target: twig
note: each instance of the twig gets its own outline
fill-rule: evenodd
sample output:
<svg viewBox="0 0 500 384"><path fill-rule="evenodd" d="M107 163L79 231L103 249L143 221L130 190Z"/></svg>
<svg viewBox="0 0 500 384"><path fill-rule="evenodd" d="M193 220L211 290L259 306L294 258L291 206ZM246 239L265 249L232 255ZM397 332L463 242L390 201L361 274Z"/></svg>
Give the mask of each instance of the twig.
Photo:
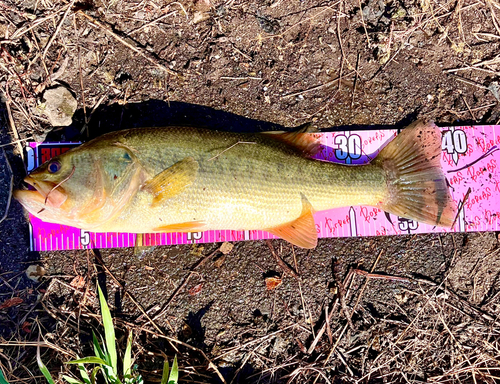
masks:
<svg viewBox="0 0 500 384"><path fill-rule="evenodd" d="M366 279L366 280L362 288L361 289L357 299L355 303L351 312L351 317L352 317L356 309L356 308L360 301L365 289L366 289L367 285L368 285L369 279ZM384 251L385 250L381 250L378 255L370 271L370 273L373 273Z"/></svg>
<svg viewBox="0 0 500 384"><path fill-rule="evenodd" d="M0 148L2 149L3 156L5 159L8 168L11 175L10 180L10 184L9 193L6 204L5 209L5 211L3 215L0 219L0 223L2 223L6 218L7 217L10 206L13 193L14 175L9 161L5 152L4 148Z"/></svg>
<svg viewBox="0 0 500 384"><path fill-rule="evenodd" d="M452 75L459 81L467 84L475 86L481 89L488 90L489 90L489 88L483 85L468 79L466 79L457 75L453 73L449 73Z"/></svg>
<svg viewBox="0 0 500 384"><path fill-rule="evenodd" d="M165 18L166 18L177 13L177 11L173 11L171 12L163 15L150 22L147 23L129 32L129 35L136 33L164 19Z"/></svg>
<svg viewBox="0 0 500 384"><path fill-rule="evenodd" d="M341 62L339 74L338 90L340 93L341 87L341 83L340 79L342 78L343 72L344 62L347 61L343 48L341 33L340 26L340 18L337 18L336 23L337 29L336 27L337 38L338 40L341 53ZM339 13L342 6L342 2L339 5Z"/></svg>
<svg viewBox="0 0 500 384"><path fill-rule="evenodd" d="M332 85L341 80L344 78L348 77L354 73L356 71L352 71L344 76L340 76L326 83L322 84L309 88L308 89L296 92L286 95L283 96L283 98L288 98L296 96L300 94L304 94L310 92Z"/></svg>
<svg viewBox="0 0 500 384"><path fill-rule="evenodd" d="M19 154L24 162L24 155L23 150L18 132L13 118L12 113L10 106L12 99L9 94L8 89L8 81L5 86L6 90L7 101L5 103L6 108L10 126L15 140L14 142L16 143L19 153Z"/></svg>
<svg viewBox="0 0 500 384"><path fill-rule="evenodd" d="M51 189L47 194L45 198L44 205L46 205L49 197L51 193L59 187L64 183L68 181L73 175L75 171L75 166L73 166L72 170L69 175Z"/></svg>
<svg viewBox="0 0 500 384"><path fill-rule="evenodd" d="M59 33L62 26L74 4L76 0L71 0L66 11L65 12L55 31L52 35L45 47L40 60L44 61L48 51L53 42Z"/></svg>
<svg viewBox="0 0 500 384"><path fill-rule="evenodd" d="M18 341L6 341L4 342L0 342L0 347L10 347L14 346L23 347L43 347L50 348L56 351L69 356L73 358L76 358L76 354L72 353L69 352L50 342L46 341L42 342L28 341L16 342Z"/></svg>
<svg viewBox="0 0 500 384"><path fill-rule="evenodd" d="M459 92L459 93L467 108L471 116L474 121L476 120L475 116L470 108L470 107L462 93L463 92Z"/></svg>
<svg viewBox="0 0 500 384"><path fill-rule="evenodd" d="M358 70L360 54L358 51L357 58L355 72L355 76L354 80L352 96L351 103L351 109L352 109L354 102L355 95L357 82L358 78Z"/></svg>
<svg viewBox="0 0 500 384"><path fill-rule="evenodd" d="M368 48L371 48L371 43L369 37L364 19L363 12L362 3L361 5L361 0L358 0L359 7L359 11L360 13L363 26L367 41L368 45Z"/></svg>
<svg viewBox="0 0 500 384"><path fill-rule="evenodd" d="M86 18L93 24L100 28L106 33L108 34L128 48L135 52L142 57L158 68L172 75L176 76L180 76L180 74L164 66L159 63L155 59L151 58L149 54L145 53L144 50L129 43L119 36L106 26L92 17L80 10L77 12Z"/></svg>
<svg viewBox="0 0 500 384"><path fill-rule="evenodd" d="M78 39L77 44L78 61L79 71L79 76L81 92L84 116L84 127L81 132L85 129L86 129L87 133L87 138L89 135L88 126L89 120L87 117L87 113L85 95L84 91L83 78L82 70L81 57L81 53L80 48L79 39ZM74 20L75 36L79 37L76 29L76 20ZM75 18L73 19L76 19L76 15Z"/></svg>
<svg viewBox="0 0 500 384"><path fill-rule="evenodd" d="M10 142L5 144L1 144L0 147L1 148L9 146L20 143L27 141L34 138L31 136L24 139L21 139L13 141Z"/></svg>
<svg viewBox="0 0 500 384"><path fill-rule="evenodd" d="M243 77L233 77L223 76L219 78L223 80L262 80L262 78L260 77L253 77L249 76Z"/></svg>
<svg viewBox="0 0 500 384"><path fill-rule="evenodd" d="M329 10L336 11L333 7L341 2L341 0L340 0L335 3L325 7L327 8L325 9L320 11L308 18L300 20L300 21L294 24L284 31L282 33L264 37L261 37L260 35L259 39L269 39L278 37L282 37L288 32L297 26L301 24L310 20L312 20L319 16L321 14ZM341 16L340 14L335 17L343 17L348 15L343 15Z"/></svg>
<svg viewBox="0 0 500 384"><path fill-rule="evenodd" d="M367 278L374 279L388 280L393 281L409 282L413 281L411 279L404 277L389 275L380 274L372 273L362 270L358 269L352 269L353 273L360 275Z"/></svg>
<svg viewBox="0 0 500 384"><path fill-rule="evenodd" d="M336 260L333 267L334 272L334 276L336 284L337 284L338 292L337 292L343 314L347 321L351 330L354 330L355 328L352 322L351 316L346 303L346 290L341 280L340 273L340 263Z"/></svg>
<svg viewBox="0 0 500 384"><path fill-rule="evenodd" d="M271 241L270 240L266 240L266 244L267 244L273 256L278 264L285 272L298 279L299 277L298 273L291 267L280 257L277 255L275 251Z"/></svg>

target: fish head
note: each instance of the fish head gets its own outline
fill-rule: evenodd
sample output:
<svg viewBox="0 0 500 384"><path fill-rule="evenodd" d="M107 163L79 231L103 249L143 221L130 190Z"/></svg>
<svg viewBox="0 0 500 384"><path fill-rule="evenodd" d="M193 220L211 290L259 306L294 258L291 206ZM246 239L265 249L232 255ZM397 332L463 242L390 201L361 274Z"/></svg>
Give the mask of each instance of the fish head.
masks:
<svg viewBox="0 0 500 384"><path fill-rule="evenodd" d="M13 195L30 213L46 222L68 225L85 229L91 229L103 224L120 212L139 188L143 180L141 169L133 159L132 155L127 149L114 145L94 145L90 142L53 158L32 171L24 180L32 188L28 190L16 190Z"/></svg>

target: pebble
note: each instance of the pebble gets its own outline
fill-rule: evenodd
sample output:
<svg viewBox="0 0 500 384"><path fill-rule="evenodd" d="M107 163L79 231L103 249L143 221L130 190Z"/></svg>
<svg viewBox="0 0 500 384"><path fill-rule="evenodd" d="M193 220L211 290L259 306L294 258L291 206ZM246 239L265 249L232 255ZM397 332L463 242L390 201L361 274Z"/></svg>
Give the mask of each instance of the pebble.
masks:
<svg viewBox="0 0 500 384"><path fill-rule="evenodd" d="M72 124L72 118L77 107L77 101L69 90L63 86L58 86L54 88L48 89L44 92L42 100L45 104L44 113L48 118L51 125L55 127L60 126L67 126Z"/></svg>

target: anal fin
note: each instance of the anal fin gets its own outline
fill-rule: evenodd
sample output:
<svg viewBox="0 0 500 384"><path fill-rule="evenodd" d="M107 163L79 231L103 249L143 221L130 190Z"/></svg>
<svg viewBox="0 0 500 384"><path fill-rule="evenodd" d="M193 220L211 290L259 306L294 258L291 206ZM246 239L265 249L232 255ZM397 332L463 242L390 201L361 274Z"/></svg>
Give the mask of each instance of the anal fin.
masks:
<svg viewBox="0 0 500 384"><path fill-rule="evenodd" d="M195 181L199 167L198 162L191 157L187 157L171 166L143 184L142 189L152 194L153 196L152 207L156 206L164 201L177 195L183 191Z"/></svg>
<svg viewBox="0 0 500 384"><path fill-rule="evenodd" d="M182 223L170 224L154 228L153 227L153 231L158 232L166 232L164 233L173 232L197 232L203 229L205 223L201 221L193 221L191 222L186 222Z"/></svg>
<svg viewBox="0 0 500 384"><path fill-rule="evenodd" d="M292 221L273 228L272 227L265 230L299 247L310 249L315 248L317 244L317 233L313 215L314 211L312 206L304 195L302 197L302 203L303 207L301 215L296 219Z"/></svg>

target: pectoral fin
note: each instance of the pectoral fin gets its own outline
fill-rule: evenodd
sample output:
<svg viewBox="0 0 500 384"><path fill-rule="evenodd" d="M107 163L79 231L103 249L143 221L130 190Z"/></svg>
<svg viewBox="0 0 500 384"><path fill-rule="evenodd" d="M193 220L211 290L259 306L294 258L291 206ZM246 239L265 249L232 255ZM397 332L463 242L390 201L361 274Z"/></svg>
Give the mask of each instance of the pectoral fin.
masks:
<svg viewBox="0 0 500 384"><path fill-rule="evenodd" d="M193 222L188 222L172 224L167 225L154 228L153 227L153 231L158 232L196 232L201 231L206 224L200 221L191 221Z"/></svg>
<svg viewBox="0 0 500 384"><path fill-rule="evenodd" d="M277 227L267 229L265 230L299 247L310 249L315 248L317 244L317 233L313 215L314 211L312 206L304 195L302 199L303 208L300 217L293 221L289 222Z"/></svg>
<svg viewBox="0 0 500 384"><path fill-rule="evenodd" d="M153 196L152 207L156 206L164 201L177 195L183 191L194 182L199 168L198 162L191 157L187 157L171 166L143 184L142 189L152 194Z"/></svg>

